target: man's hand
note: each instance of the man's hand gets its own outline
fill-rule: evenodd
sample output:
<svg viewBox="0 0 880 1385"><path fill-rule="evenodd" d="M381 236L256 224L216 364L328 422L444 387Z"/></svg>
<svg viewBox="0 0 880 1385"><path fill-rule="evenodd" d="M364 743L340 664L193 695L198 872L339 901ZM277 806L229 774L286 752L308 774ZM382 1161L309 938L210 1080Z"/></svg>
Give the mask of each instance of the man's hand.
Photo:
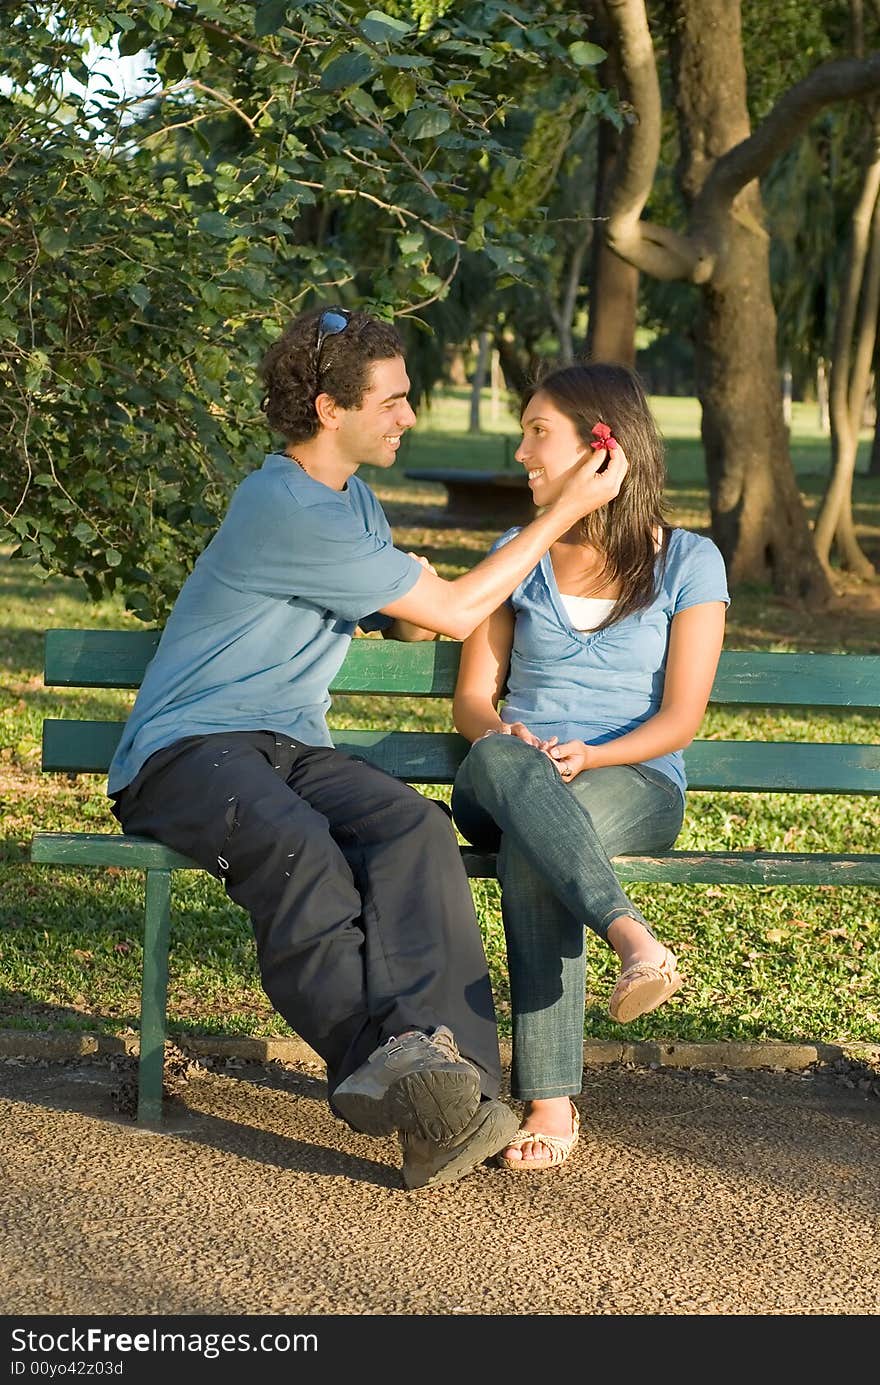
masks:
<svg viewBox="0 0 880 1385"><path fill-rule="evenodd" d="M425 556L416 554L408 551L408 556L409 556L415 559L426 569L435 575L437 575L435 568Z"/></svg>
<svg viewBox="0 0 880 1385"><path fill-rule="evenodd" d="M594 451L567 476L559 496L559 501L571 506L579 518L604 506L618 495L628 468L628 462L622 447L618 446L612 451L601 448ZM600 471L606 462L605 469Z"/></svg>

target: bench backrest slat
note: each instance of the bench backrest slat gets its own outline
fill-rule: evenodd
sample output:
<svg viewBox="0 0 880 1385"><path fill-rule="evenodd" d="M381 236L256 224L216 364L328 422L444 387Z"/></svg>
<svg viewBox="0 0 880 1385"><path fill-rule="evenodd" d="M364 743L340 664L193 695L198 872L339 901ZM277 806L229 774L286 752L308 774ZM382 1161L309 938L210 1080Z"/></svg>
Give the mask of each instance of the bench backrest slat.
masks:
<svg viewBox="0 0 880 1385"><path fill-rule="evenodd" d="M693 789L796 792L880 793L880 746L860 744L833 745L821 744L697 741L684 753L689 781ZM344 730L334 734L335 744L343 751L363 757L392 774L413 783L450 783L468 745L455 733ZM43 769L73 772L106 772L124 723L46 719L43 725Z"/></svg>
<svg viewBox="0 0 880 1385"><path fill-rule="evenodd" d="M742 705L838 707L856 710L880 710L880 656L841 654L801 654L724 651L710 698L714 704ZM411 644L371 639L354 639L345 661L330 690L338 694L364 693L429 697L452 697L461 646L452 640ZM146 630L115 631L51 630L46 635L45 685L137 689L158 641L158 632Z"/></svg>

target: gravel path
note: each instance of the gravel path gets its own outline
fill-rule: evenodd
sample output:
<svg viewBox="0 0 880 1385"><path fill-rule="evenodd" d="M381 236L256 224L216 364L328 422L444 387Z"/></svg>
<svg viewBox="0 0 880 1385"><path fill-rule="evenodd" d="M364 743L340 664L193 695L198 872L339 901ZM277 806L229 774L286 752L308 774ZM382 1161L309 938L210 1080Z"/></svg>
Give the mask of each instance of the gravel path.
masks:
<svg viewBox="0 0 880 1385"><path fill-rule="evenodd" d="M312 1314L415 1315L876 1314L880 1308L880 1105L872 1072L851 1064L826 1073L715 1073L619 1066L589 1073L580 1103L583 1138L573 1161L546 1175L511 1175L486 1168L453 1186L407 1194L401 1188L397 1142L357 1136L328 1114L318 1065L221 1065L192 1068L177 1080L164 1132L143 1132L119 1113L122 1072L109 1064L6 1060L0 1063L0 1156L4 1188L0 1206L0 1311L4 1314Z"/></svg>

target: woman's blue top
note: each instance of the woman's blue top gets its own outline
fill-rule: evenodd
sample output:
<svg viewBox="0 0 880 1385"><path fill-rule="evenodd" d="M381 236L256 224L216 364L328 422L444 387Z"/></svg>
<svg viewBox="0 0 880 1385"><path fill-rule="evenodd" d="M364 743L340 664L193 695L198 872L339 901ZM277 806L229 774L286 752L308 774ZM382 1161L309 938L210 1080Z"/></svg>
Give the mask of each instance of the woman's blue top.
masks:
<svg viewBox="0 0 880 1385"><path fill-rule="evenodd" d="M711 540L678 527L669 533L665 557L657 555L655 596L649 605L607 628L589 633L573 629L562 603L549 553L513 591L509 603L515 614L515 628L506 698L500 714L505 723L520 721L542 738L557 736L561 742L577 739L587 744L602 744L632 731L660 711L671 623L679 612L704 602L729 601L725 568L720 551ZM643 762L670 777L684 794L686 780L681 751ZM492 551L510 541L520 530L514 527L497 540Z"/></svg>

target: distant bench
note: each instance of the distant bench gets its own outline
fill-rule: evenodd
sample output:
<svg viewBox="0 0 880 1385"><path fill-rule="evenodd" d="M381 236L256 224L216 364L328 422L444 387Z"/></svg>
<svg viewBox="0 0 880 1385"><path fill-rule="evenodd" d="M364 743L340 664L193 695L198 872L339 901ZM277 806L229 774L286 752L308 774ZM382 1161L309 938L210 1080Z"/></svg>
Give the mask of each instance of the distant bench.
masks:
<svg viewBox="0 0 880 1385"><path fill-rule="evenodd" d="M200 869L193 862L150 839L116 834L38 832L32 841L31 860L41 864L127 868L145 871L145 927L141 1001L138 1121L148 1126L161 1122L169 935L171 875L175 870ZM880 745L868 744L773 743L711 740L694 742L684 754L690 787L699 790L870 795L880 793ZM880 656L732 652L723 652L710 701L744 709L758 705L877 711L880 706ZM880 886L880 854L670 851L659 856L617 857L614 868L623 882L725 884ZM355 638L331 691L341 694L450 698L454 689L461 645L447 641L410 644ZM149 631L49 630L45 642L45 685L136 689L160 638ZM345 730L333 733L336 745L413 784L449 784L469 745L458 734L445 732ZM53 772L106 774L124 723L64 718L43 721L42 769ZM462 855L469 877L495 877L495 854L462 847Z"/></svg>
<svg viewBox="0 0 880 1385"><path fill-rule="evenodd" d="M442 484L447 492L446 518L449 522L463 526L478 525L484 528L500 529L529 522L536 514L525 471L491 472L462 469L424 468L404 471L404 475L412 480Z"/></svg>

